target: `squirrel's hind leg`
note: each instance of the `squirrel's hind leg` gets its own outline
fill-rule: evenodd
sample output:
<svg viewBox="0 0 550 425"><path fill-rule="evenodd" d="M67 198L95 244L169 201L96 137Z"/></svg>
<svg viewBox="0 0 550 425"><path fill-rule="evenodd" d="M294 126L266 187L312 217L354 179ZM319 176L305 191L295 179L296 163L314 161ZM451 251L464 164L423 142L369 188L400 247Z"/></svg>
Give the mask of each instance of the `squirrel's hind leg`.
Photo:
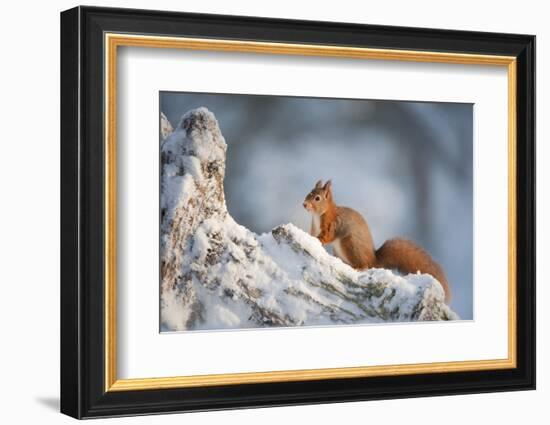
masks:
<svg viewBox="0 0 550 425"><path fill-rule="evenodd" d="M352 240L352 235L339 239L338 248L335 250L338 256L345 262L354 268L360 270L364 270L374 266L374 254L370 257L367 249L356 242Z"/></svg>

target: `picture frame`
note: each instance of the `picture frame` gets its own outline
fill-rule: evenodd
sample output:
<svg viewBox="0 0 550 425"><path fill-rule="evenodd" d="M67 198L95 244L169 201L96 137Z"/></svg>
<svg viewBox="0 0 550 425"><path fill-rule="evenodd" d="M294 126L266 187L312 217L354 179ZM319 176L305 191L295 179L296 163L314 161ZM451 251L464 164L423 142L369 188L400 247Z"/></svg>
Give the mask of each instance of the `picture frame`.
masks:
<svg viewBox="0 0 550 425"><path fill-rule="evenodd" d="M76 418L84 418L367 400L535 389L535 36L523 35L349 24L80 6L61 13L61 395L61 412ZM482 65L500 67L507 71L508 151L508 209L500 213L508 219L507 271L507 358L368 366L258 371L254 372L120 379L117 373L117 333L117 222L117 147L117 121L123 111L117 110L117 52L128 45L156 49L176 49L301 57L349 58L407 63Z"/></svg>

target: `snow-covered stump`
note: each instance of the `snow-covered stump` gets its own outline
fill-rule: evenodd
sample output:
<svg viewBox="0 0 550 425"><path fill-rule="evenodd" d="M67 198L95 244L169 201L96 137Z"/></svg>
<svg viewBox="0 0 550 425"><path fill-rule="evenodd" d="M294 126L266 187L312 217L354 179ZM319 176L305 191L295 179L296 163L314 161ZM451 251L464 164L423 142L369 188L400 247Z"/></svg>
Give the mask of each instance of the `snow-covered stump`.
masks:
<svg viewBox="0 0 550 425"><path fill-rule="evenodd" d="M160 122L160 130L161 142L163 142L174 130L171 124L166 116L161 111Z"/></svg>
<svg viewBox="0 0 550 425"><path fill-rule="evenodd" d="M161 321L163 331L280 326L351 324L364 323L458 319L457 315L444 303L444 292L438 281L428 275L401 276L388 270L376 269L358 272L327 252L317 239L290 224L282 225L263 235L257 235L235 222L227 211L223 190L226 144L214 115L204 107L185 114L173 132L167 131L161 146Z"/></svg>

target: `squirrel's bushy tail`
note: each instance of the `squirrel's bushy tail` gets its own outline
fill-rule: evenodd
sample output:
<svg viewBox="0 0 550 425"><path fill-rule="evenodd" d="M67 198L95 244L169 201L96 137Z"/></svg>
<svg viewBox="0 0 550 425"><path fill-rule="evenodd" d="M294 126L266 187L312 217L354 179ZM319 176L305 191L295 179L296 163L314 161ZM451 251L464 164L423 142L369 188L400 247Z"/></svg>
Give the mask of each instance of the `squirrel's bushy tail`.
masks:
<svg viewBox="0 0 550 425"><path fill-rule="evenodd" d="M451 299L451 294L448 282L444 272L440 265L423 249L411 241L399 238L395 238L386 241L376 252L376 258L377 262L376 267L390 269L397 269L404 273L414 273L418 272L430 274L440 282L445 292L445 302L449 303Z"/></svg>

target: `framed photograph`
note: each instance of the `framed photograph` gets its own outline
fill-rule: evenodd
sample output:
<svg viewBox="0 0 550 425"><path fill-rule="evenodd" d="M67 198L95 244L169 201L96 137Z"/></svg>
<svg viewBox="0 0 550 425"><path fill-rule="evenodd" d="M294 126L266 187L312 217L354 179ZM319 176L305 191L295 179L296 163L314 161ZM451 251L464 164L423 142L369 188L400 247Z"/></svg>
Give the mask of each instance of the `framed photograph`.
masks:
<svg viewBox="0 0 550 425"><path fill-rule="evenodd" d="M61 267L61 412L80 418L535 389L535 36L119 9L79 7L61 13Z"/></svg>

